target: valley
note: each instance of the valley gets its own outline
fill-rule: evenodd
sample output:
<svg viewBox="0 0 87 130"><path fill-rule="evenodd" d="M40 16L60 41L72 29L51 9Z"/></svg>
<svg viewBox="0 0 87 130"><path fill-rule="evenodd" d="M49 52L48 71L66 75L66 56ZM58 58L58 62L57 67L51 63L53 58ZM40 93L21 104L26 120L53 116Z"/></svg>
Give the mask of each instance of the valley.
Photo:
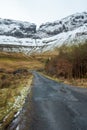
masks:
<svg viewBox="0 0 87 130"><path fill-rule="evenodd" d="M36 24L32 23L8 19L0 19L0 130L28 130L30 127L30 130L58 130L59 127L62 130L78 130L76 129L86 130L87 126L86 120L87 118L87 109L86 111L87 105L86 101L87 99L87 65L87 12L81 12L83 13L78 13L71 15L59 20L52 22L45 23L41 25L37 28ZM67 120L66 121L65 116L68 116ZM62 113L65 115L63 117ZM61 123L64 122L64 125ZM27 121L29 124L28 126Z"/></svg>
<svg viewBox="0 0 87 130"><path fill-rule="evenodd" d="M54 65L52 68L52 65L56 63L57 61L56 59L56 62L53 62L55 58L59 56L59 53L58 48L54 51L49 52L45 52L42 54L36 54L38 53L31 55L26 55L23 53L4 52L0 52L0 109L0 129L6 129L10 122L14 119L14 116L19 110L20 112L25 102L27 95L31 93L31 91L33 83L33 78L34 78L31 72L34 70L41 72L43 75L45 72L46 77L49 78L49 75L52 78L50 79L55 81L55 80L59 83L63 82L66 84L68 84L85 88L87 88L87 82L86 77L84 78L75 78L77 79L71 78L65 78L60 76L56 76L57 72L58 71L51 73L52 70L54 70ZM62 69L62 64L60 70L63 71L64 74L66 72L63 70ZM50 67L51 65L51 70L50 71ZM47 66L50 65L49 67ZM77 88L76 86L75 88ZM17 118L16 116L15 118ZM64 48L63 49L64 51ZM71 87L72 89L72 86Z"/></svg>

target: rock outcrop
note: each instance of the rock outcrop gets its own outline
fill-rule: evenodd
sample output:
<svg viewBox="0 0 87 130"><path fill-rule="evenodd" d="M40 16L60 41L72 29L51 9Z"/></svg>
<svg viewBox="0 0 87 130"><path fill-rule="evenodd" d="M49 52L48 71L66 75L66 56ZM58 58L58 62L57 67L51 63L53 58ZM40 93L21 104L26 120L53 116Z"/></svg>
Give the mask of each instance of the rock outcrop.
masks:
<svg viewBox="0 0 87 130"><path fill-rule="evenodd" d="M36 25L32 23L27 22L23 22L14 20L6 19L0 19L0 35L9 36L17 37L18 38L24 38L29 37L29 38L33 36L36 32Z"/></svg>
<svg viewBox="0 0 87 130"><path fill-rule="evenodd" d="M49 22L41 25L38 30L38 34L41 34L41 37L48 37L52 36L65 32L72 31L84 25L86 25L87 27L87 12L82 12L84 13L77 13L62 19L54 22Z"/></svg>

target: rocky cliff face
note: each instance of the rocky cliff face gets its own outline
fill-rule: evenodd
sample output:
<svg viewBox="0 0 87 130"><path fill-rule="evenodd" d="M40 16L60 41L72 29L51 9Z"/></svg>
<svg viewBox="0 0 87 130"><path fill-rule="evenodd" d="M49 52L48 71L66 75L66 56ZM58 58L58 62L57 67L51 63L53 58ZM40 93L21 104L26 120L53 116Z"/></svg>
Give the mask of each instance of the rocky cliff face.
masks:
<svg viewBox="0 0 87 130"><path fill-rule="evenodd" d="M36 32L36 25L32 23L27 22L23 22L14 20L6 19L0 19L0 35L9 36L11 36L19 38L32 37Z"/></svg>
<svg viewBox="0 0 87 130"><path fill-rule="evenodd" d="M36 25L32 23L27 22L23 22L14 20L6 19L0 19L0 35L11 36L19 38L40 38L49 37L65 32L72 31L84 25L87 25L87 12L82 12L84 13L80 13L74 14L72 15L57 21L51 22L46 23L41 25L37 31L36 29Z"/></svg>
<svg viewBox="0 0 87 130"><path fill-rule="evenodd" d="M86 25L87 27L87 12L82 12L84 13L77 13L62 19L54 22L50 22L43 24L39 27L38 33L41 34L39 33L43 34L40 36L44 37L48 37L52 36L65 32L72 31L84 25Z"/></svg>
<svg viewBox="0 0 87 130"><path fill-rule="evenodd" d="M61 45L66 44L70 44L68 45L83 43L87 41L87 12L82 12L84 13L77 13L62 19L58 21L46 23L41 25L37 31L36 26L36 25L32 23L18 21L5 19L0 19L0 51L10 51L19 52L23 52L28 54L36 52L42 53L42 52L51 50Z"/></svg>

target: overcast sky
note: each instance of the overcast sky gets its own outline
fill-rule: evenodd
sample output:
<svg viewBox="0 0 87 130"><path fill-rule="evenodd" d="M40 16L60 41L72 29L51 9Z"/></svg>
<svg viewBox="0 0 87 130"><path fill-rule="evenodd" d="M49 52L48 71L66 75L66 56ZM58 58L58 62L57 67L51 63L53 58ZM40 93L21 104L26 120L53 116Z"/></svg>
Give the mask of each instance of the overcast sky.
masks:
<svg viewBox="0 0 87 130"><path fill-rule="evenodd" d="M87 0L0 0L0 18L8 18L18 20L27 21L35 23L38 25L42 24L41 23L53 21L63 18L69 15L73 14L77 12L82 12L87 11Z"/></svg>

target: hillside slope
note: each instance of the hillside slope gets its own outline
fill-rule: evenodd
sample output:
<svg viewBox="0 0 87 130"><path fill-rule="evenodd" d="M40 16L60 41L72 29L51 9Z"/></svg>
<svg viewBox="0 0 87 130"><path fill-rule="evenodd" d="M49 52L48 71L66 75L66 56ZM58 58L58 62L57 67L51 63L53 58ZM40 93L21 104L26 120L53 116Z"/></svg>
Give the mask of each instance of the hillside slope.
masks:
<svg viewBox="0 0 87 130"><path fill-rule="evenodd" d="M87 41L87 12L83 12L81 13L77 13L62 19L58 21L46 23L41 25L38 30L37 28L36 30L36 26L37 25L26 22L16 21L14 20L0 19L0 51L20 52L25 52L23 53L29 54L38 52L40 53L52 50L61 45L66 44L72 44L85 43L83 42Z"/></svg>
<svg viewBox="0 0 87 130"><path fill-rule="evenodd" d="M82 25L87 25L87 12L83 12L81 13L77 13L64 18L63 19L52 22L50 22L43 24L39 27L38 33L41 33L42 35L42 37L48 37L52 36L65 32L72 31L78 28L84 26Z"/></svg>

